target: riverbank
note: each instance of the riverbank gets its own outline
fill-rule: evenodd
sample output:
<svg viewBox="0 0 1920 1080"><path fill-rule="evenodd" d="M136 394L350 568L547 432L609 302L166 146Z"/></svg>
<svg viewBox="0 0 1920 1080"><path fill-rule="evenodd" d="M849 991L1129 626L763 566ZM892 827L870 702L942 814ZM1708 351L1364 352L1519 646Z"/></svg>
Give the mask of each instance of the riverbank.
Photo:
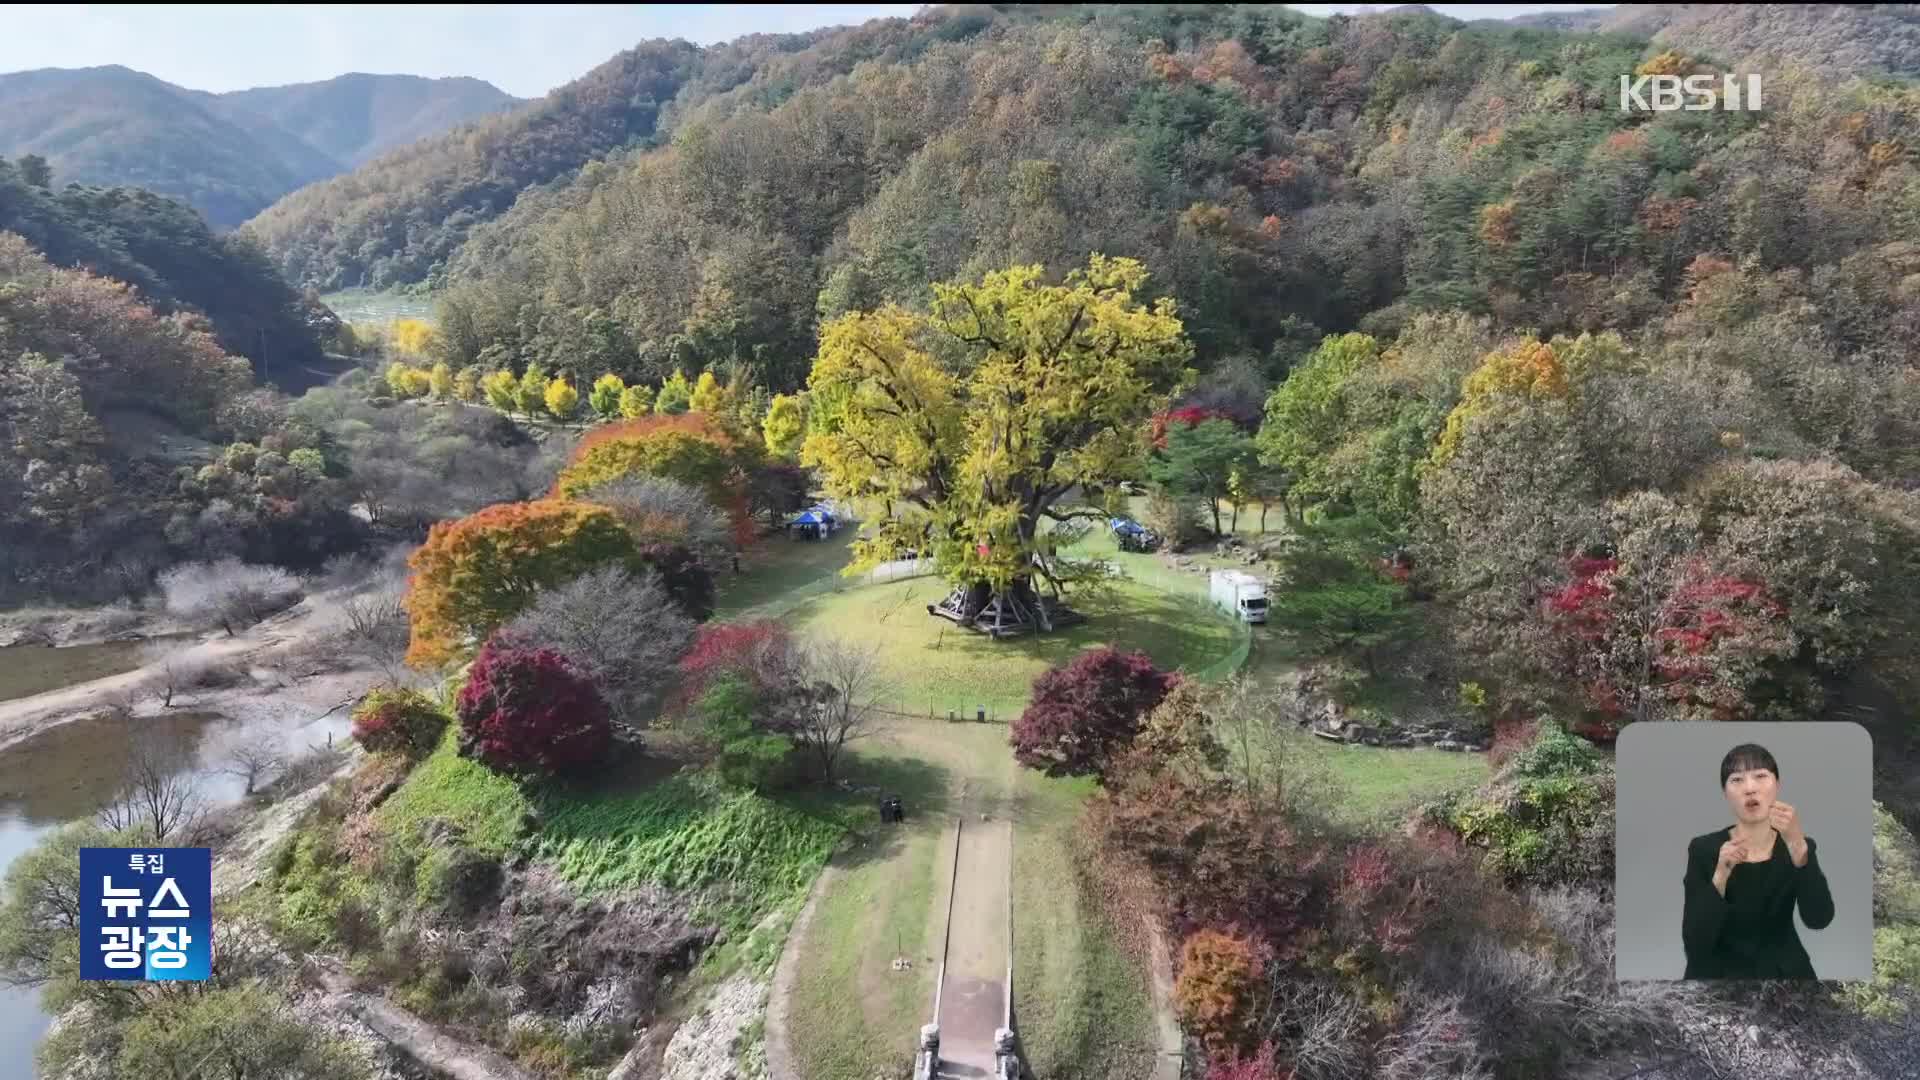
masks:
<svg viewBox="0 0 1920 1080"><path fill-rule="evenodd" d="M300 663L303 649L340 627L341 605L352 590L342 589L317 592L254 626L230 636L223 632L179 634L154 643L159 647L169 640L177 646L127 671L0 703L0 752L63 723L104 711L123 711L136 717L186 709L241 719L332 706L344 697L356 697L380 678L378 671L356 665L330 670ZM109 613L89 620L81 612L56 624L75 644L83 644L84 630L113 624ZM116 631L154 638L161 629L184 630L178 623L156 620ZM18 645L30 653L0 652L0 658L22 657L32 663L46 646ZM186 685L186 673L211 672L198 686ZM175 687L169 702L164 695L167 686Z"/></svg>
<svg viewBox="0 0 1920 1080"><path fill-rule="evenodd" d="M31 607L0 611L0 649L41 646L70 647L161 638L191 633L192 627L169 615L124 603L84 608Z"/></svg>

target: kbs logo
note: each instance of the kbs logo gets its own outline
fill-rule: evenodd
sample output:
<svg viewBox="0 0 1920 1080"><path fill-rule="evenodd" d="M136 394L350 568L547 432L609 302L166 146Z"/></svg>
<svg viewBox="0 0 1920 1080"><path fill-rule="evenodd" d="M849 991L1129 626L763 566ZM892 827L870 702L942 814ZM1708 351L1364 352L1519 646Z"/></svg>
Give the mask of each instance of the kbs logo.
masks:
<svg viewBox="0 0 1920 1080"><path fill-rule="evenodd" d="M1757 73L1744 76L1744 91L1741 78L1732 74L1723 75L1717 80L1711 75L1694 75L1683 77L1675 75L1620 76L1620 110L1626 112L1707 111L1717 109L1725 111L1760 111L1762 107L1761 76Z"/></svg>

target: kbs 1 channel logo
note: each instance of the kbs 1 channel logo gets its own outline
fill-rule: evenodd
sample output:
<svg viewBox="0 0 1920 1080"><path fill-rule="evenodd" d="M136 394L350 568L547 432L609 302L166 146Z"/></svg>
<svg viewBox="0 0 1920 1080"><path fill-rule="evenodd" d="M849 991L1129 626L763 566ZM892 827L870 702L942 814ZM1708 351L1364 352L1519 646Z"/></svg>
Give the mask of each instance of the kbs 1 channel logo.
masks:
<svg viewBox="0 0 1920 1080"><path fill-rule="evenodd" d="M80 950L82 980L151 981L201 981L209 978L211 966L211 860L209 848L80 848L81 879Z"/></svg>
<svg viewBox="0 0 1920 1080"><path fill-rule="evenodd" d="M1756 73L1742 77L1730 73L1718 77L1704 74L1620 76L1619 107L1622 112L1723 111L1761 112L1763 100L1761 76Z"/></svg>

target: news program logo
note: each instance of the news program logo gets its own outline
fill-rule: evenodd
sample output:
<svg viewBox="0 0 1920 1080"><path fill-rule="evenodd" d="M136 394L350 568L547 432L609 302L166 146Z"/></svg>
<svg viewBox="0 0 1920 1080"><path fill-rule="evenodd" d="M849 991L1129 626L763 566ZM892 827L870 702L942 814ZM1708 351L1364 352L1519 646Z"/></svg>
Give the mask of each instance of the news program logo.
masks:
<svg viewBox="0 0 1920 1080"><path fill-rule="evenodd" d="M79 853L81 878L80 949L82 980L197 981L209 979L211 964L211 861L209 848L82 848Z"/></svg>
<svg viewBox="0 0 1920 1080"><path fill-rule="evenodd" d="M1763 102L1761 76L1756 73L1744 77L1728 74L1718 77L1702 74L1683 76L1667 74L1660 75L1620 76L1619 109L1624 112L1708 111L1713 110L1759 112Z"/></svg>

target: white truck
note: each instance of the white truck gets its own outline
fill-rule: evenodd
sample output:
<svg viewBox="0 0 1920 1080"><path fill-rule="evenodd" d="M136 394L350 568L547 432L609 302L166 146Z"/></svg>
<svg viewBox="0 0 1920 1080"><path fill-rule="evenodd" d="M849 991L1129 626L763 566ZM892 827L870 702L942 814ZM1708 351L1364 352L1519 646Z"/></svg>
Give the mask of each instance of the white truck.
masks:
<svg viewBox="0 0 1920 1080"><path fill-rule="evenodd" d="M1268 602L1264 583L1251 574L1236 570L1215 570L1209 574L1210 596L1213 603L1245 623L1266 624L1268 616Z"/></svg>

